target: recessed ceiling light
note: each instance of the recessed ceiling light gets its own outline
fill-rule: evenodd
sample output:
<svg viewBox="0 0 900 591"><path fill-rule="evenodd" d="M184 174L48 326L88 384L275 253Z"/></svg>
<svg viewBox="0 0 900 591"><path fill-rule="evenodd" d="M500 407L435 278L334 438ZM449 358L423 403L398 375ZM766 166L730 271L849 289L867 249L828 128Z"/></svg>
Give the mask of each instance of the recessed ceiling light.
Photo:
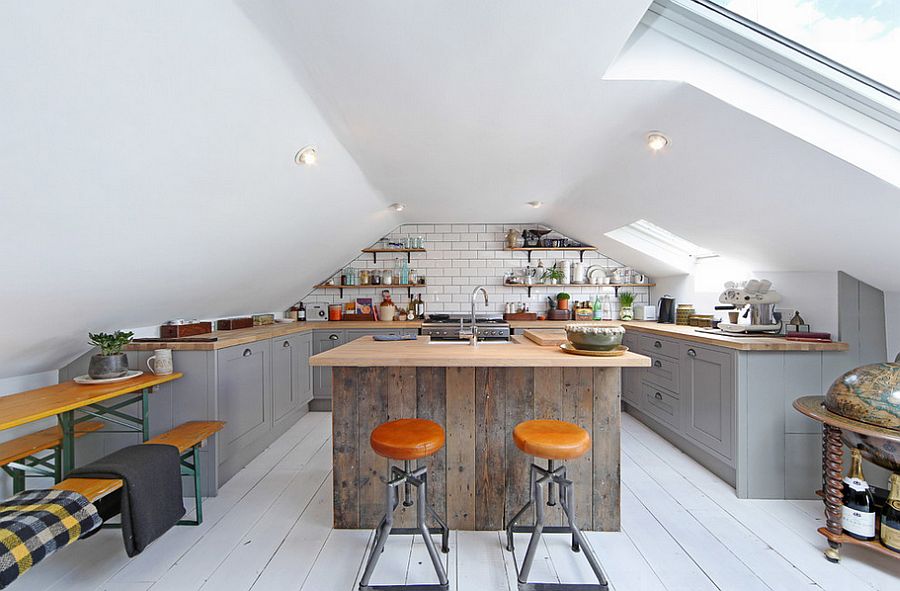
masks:
<svg viewBox="0 0 900 591"><path fill-rule="evenodd" d="M302 165L311 166L316 164L318 160L318 154L316 146L309 145L297 152L295 156L295 164Z"/></svg>
<svg viewBox="0 0 900 591"><path fill-rule="evenodd" d="M657 152L663 149L669 145L669 139L663 134L654 130L647 135L647 144L649 148L655 152Z"/></svg>
<svg viewBox="0 0 900 591"><path fill-rule="evenodd" d="M543 204L543 202L538 200L533 200L535 201L531 201L527 202L527 205L533 208L540 208Z"/></svg>
<svg viewBox="0 0 900 591"><path fill-rule="evenodd" d="M399 212L404 210L406 206L402 203L397 202L390 204L390 208L394 209L394 210Z"/></svg>

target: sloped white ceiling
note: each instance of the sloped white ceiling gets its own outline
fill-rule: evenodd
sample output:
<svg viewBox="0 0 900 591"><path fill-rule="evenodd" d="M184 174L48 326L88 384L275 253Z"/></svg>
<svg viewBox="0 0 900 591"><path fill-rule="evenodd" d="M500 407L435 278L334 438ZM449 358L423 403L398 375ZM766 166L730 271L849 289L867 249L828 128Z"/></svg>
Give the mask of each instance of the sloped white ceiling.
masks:
<svg viewBox="0 0 900 591"><path fill-rule="evenodd" d="M279 309L339 265L353 249L395 226L400 221L371 186L277 53L234 4L212 0L185 3L171 0L143 4L89 1L75 3L60 1L36 3L7 2L0 5L0 193L0 243L2 247L0 377L56 368L87 349L87 332L158 324L172 317L205 317ZM307 143L318 143L322 163L313 169L295 166L294 152Z"/></svg>
<svg viewBox="0 0 900 591"><path fill-rule="evenodd" d="M255 0L133 3L57 2L5 3L0 10L0 161L3 263L0 304L15 321L0 326L0 377L55 368L84 350L87 331L153 325L171 317L220 316L281 308L400 221L543 221L636 267L661 275L669 270L603 237L604 232L643 216L702 245L769 270L843 270L884 289L900 289L900 274L883 260L897 250L898 190L826 152L685 83L602 79L646 9L650 0L544 2ZM291 156L306 143L318 143L322 162L315 168L296 167ZM643 142L650 129L662 129L673 139L670 149L654 156ZM392 200L408 203L402 217L386 208ZM538 211L524 205L534 198L548 203Z"/></svg>

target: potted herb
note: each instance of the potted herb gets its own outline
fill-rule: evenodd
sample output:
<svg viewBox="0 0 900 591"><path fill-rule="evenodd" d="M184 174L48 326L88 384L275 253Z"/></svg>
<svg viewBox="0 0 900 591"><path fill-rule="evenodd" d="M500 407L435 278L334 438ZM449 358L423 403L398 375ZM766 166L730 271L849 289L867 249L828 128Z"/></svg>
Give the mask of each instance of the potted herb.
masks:
<svg viewBox="0 0 900 591"><path fill-rule="evenodd" d="M620 309L619 314L621 320L629 321L633 319L633 304L635 297L634 292L622 292L619 296Z"/></svg>
<svg viewBox="0 0 900 591"><path fill-rule="evenodd" d="M563 271L556 267L551 267L545 271L542 277L542 280L546 280L549 279L550 284L554 285L563 279Z"/></svg>
<svg viewBox="0 0 900 591"><path fill-rule="evenodd" d="M560 292L562 293L557 294L557 305L558 309L563 310L568 310L570 301L570 295L564 292Z"/></svg>
<svg viewBox="0 0 900 591"><path fill-rule="evenodd" d="M89 333L89 344L100 348L100 353L93 355L90 360L88 372L89 377L95 379L107 379L121 377L128 373L128 363L126 354L122 353L123 347L130 343L135 333L118 331L114 334L102 333Z"/></svg>

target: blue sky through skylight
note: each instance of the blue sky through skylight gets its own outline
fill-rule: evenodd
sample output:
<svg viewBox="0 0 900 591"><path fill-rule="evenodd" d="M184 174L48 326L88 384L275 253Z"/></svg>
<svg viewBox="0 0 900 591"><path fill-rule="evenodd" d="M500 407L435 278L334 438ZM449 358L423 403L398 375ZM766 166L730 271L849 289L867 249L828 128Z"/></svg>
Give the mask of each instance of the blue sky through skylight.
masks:
<svg viewBox="0 0 900 591"><path fill-rule="evenodd" d="M900 0L713 0L716 4L774 31L837 62L896 90L900 90Z"/></svg>

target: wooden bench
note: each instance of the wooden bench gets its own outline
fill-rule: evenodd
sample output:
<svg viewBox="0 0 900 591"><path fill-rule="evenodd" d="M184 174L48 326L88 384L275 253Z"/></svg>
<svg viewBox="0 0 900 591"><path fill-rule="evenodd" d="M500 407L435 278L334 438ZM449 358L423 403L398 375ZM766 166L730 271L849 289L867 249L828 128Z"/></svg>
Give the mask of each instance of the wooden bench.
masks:
<svg viewBox="0 0 900 591"><path fill-rule="evenodd" d="M13 480L13 492L17 494L26 489L26 477L52 477L57 484L61 479L62 432L59 426L53 426L0 444L0 466ZM103 429L104 423L100 421L88 421L77 424L74 437L79 438L89 433ZM52 455L37 458L36 454L53 449Z"/></svg>
<svg viewBox="0 0 900 591"><path fill-rule="evenodd" d="M194 481L196 520L180 520L178 525L200 525L202 521L202 501L200 487L201 475L198 451L202 443L223 428L226 422L218 421L191 421L182 424L167 432L148 440L144 444L167 444L177 448L181 456L182 475L192 476ZM66 478L52 488L77 492L93 502L123 487L124 483L121 479L76 478Z"/></svg>

